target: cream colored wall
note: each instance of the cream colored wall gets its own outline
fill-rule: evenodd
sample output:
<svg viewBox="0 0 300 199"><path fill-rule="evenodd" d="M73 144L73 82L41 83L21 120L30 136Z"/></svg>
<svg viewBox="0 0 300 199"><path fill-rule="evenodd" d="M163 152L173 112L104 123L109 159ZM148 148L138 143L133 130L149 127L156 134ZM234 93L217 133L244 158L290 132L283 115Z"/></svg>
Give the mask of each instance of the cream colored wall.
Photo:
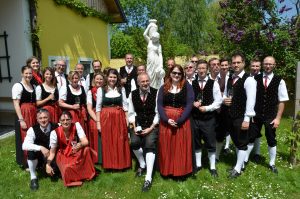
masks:
<svg viewBox="0 0 300 199"><path fill-rule="evenodd" d="M48 56L60 56L69 57L71 70L72 70L80 57L97 59L101 60L104 66L109 65L109 53L108 24L95 17L83 17L66 6L56 6L53 0L40 0L38 3L38 23L40 27L40 44L42 51L42 63L44 66L48 65Z"/></svg>

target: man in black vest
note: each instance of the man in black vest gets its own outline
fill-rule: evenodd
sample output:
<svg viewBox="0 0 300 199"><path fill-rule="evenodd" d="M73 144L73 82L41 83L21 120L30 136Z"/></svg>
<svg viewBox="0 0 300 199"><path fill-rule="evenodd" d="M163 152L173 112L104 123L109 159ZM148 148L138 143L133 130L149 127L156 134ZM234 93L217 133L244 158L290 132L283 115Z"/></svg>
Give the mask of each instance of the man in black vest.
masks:
<svg viewBox="0 0 300 199"><path fill-rule="evenodd" d="M46 163L45 161L49 155L49 146L50 132L56 128L58 127L58 125L53 123L49 123L49 112L45 109L39 109L37 113L37 120L38 124L34 125L35 126L29 128L22 146L23 150L27 150L28 152L28 163L31 179L30 188L34 191L38 189L39 187L38 180L36 174L36 168L38 164L42 166Z"/></svg>
<svg viewBox="0 0 300 199"><path fill-rule="evenodd" d="M277 174L278 171L275 165L276 151L276 129L279 126L282 114L284 110L284 102L289 100L286 86L285 81L278 76L273 73L273 71L276 65L274 57L268 55L263 61L263 66L264 70L263 73L255 76L257 83L256 103L255 108L256 115L253 119L253 121L250 125L250 142L248 146L250 148L249 153L251 153L255 139L260 136L260 132L264 124L265 130L265 135L267 139L268 146L268 150L270 158L269 167L271 171Z"/></svg>
<svg viewBox="0 0 300 199"><path fill-rule="evenodd" d="M135 155L136 155L140 167L135 175L141 177L146 168L147 171L144 184L143 183L142 191L144 192L149 190L151 186L152 182L152 174L155 158L156 144L157 146L158 130L159 117L156 102L157 90L151 87L150 86L150 79L147 73L141 73L137 79L139 88L131 92L129 96L129 108L128 112L129 122L133 127L135 131L131 133L131 146ZM143 154L144 152L146 155L145 160Z"/></svg>
<svg viewBox="0 0 300 199"><path fill-rule="evenodd" d="M128 98L131 91L131 81L133 78L136 84L137 82L137 71L136 66L133 65L133 55L131 54L126 54L125 59L126 65L121 67L119 71L121 78L121 82L125 89L126 93L126 98Z"/></svg>
<svg viewBox="0 0 300 199"><path fill-rule="evenodd" d="M69 83L68 79L68 75L65 74L65 70L67 66L66 61L62 59L59 59L54 62L55 70L55 76L57 80L57 87L59 91L61 87L66 87Z"/></svg>
<svg viewBox="0 0 300 199"><path fill-rule="evenodd" d="M204 144L208 152L208 156L210 163L210 172L213 177L219 177L215 165L216 143L216 130L215 132L216 124L216 111L220 106L222 102L222 98L219 85L216 81L208 78L207 73L208 69L207 62L203 60L199 60L197 66L198 79L193 81L192 84L195 95L194 105L192 112L192 117L191 121L193 130L195 147L195 154L197 170L199 171L202 166L201 160L202 152L202 146L201 139L204 139Z"/></svg>
<svg viewBox="0 0 300 199"><path fill-rule="evenodd" d="M247 146L249 142L248 133L249 126L251 118L255 116L254 105L255 107L256 89L256 82L253 77L251 77L244 71L245 63L245 59L243 55L239 53L237 53L232 56L232 66L234 73L228 80L227 85L225 89L223 97L225 105L229 106L229 116L228 125L231 137L232 140L237 149L237 162L234 168L230 171L229 178L236 178L241 174L241 170L247 153Z"/></svg>
<svg viewBox="0 0 300 199"><path fill-rule="evenodd" d="M96 72L100 72L102 68L102 62L100 60L94 59L96 60L93 60L92 64L93 70L94 72L87 75L86 78L86 84L85 88L88 90L90 90L92 86L92 81L94 77L94 73Z"/></svg>

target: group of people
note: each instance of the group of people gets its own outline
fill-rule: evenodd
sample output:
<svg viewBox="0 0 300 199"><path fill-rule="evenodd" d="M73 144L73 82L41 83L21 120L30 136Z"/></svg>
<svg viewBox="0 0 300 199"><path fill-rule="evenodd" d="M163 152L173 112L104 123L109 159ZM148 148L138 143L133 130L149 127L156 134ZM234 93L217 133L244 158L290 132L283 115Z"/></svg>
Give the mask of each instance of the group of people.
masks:
<svg viewBox="0 0 300 199"><path fill-rule="evenodd" d="M91 180L96 174L94 164L101 164L105 170L124 170L132 167L131 149L135 156L139 166L136 172L137 177L145 175L142 191L148 191L152 184L152 176L156 158L160 174L167 177L184 177L194 175L202 169L202 148L207 148L209 163L209 171L212 177L218 177L216 165L220 158L224 140L226 140L224 152L229 153L229 144L230 136L235 146L237 158L236 165L229 171L228 178L235 178L240 176L248 161L251 150L255 148L255 157L259 157L260 138L262 125L264 124L270 158L269 167L274 174L278 172L275 165L276 149L276 129L279 125L284 108L284 102L289 100L284 80L273 73L276 63L272 56L265 57L262 62L256 59L251 61L250 74L245 72L245 57L238 52L229 59L211 58L208 62L195 56L182 67L170 59L166 61L168 69L161 87L157 89L150 86L151 80L144 65L133 66L133 54L126 54L125 59L126 65L117 70L112 68L105 68L102 73L102 64L98 59L92 62L94 72L83 77L83 65L79 64L67 75L63 74L67 63L63 60L58 60L54 63L55 67L46 67L41 74L38 58L34 57L27 60L27 64L22 67L22 80L12 87L12 97L18 120L16 126L16 139L17 163L29 168L31 179L30 186L32 190L38 189L38 182L35 170L38 164L45 168L47 173L52 176L60 172L65 186L80 186L83 180ZM259 68L263 65L263 71Z"/></svg>

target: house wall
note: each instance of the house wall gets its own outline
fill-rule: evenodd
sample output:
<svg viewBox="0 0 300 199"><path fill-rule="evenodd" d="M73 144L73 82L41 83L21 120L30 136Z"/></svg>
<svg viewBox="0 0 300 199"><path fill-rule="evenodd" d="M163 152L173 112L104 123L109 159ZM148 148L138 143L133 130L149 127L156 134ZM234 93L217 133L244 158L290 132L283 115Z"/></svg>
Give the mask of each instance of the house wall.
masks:
<svg viewBox="0 0 300 199"><path fill-rule="evenodd" d="M49 56L61 56L69 58L70 70L74 69L75 64L78 63L79 58L87 58L100 59L105 67L109 65L109 34L108 36L109 29L109 25L98 18L92 17L83 17L71 9L64 6L57 6L53 0L38 0L37 20L40 28L40 44L42 51L42 65L45 66L49 65L48 60Z"/></svg>
<svg viewBox="0 0 300 199"><path fill-rule="evenodd" d="M0 83L0 125L5 125L13 123L14 114L14 110L11 98L11 89L14 83L21 81L21 68L25 63L26 59L32 55L32 49L30 37L29 5L27 0L0 0L0 34L1 36L5 30L8 35L7 41L10 66L10 72L12 77L12 81L10 83L7 78ZM3 76L8 76L6 60L0 58L1 71ZM0 38L0 56L5 56L4 40Z"/></svg>

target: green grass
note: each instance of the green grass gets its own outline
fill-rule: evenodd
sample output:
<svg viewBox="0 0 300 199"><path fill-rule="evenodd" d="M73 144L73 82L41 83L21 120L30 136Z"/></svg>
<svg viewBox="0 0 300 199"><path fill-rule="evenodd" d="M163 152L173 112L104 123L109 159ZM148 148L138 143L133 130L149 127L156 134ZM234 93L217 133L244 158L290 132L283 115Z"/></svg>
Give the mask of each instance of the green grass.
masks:
<svg viewBox="0 0 300 199"><path fill-rule="evenodd" d="M289 145L286 141L286 137L283 133L284 128L290 129L291 122L286 119L284 119L279 130L277 131L278 149L277 160L276 164L280 174L276 176L267 169L268 157L265 137L263 140L261 150L265 160L262 164L255 165L252 161L247 166L246 172L237 179L231 180L227 179L227 174L226 169L232 166L235 162L235 154L228 157L221 157L221 161L217 166L219 177L218 179L212 179L207 168L207 157L202 158L205 168L196 175L196 179L189 178L185 181L177 181L170 179L163 179L157 171L154 176L152 189L147 193L141 193L141 187L143 182L143 178L134 178L135 173L132 169L125 172L115 173L108 173L102 172L94 181L86 182L81 187L69 188L64 187L61 179L56 182L52 182L50 178L39 176L40 189L36 192L31 192L29 186L30 177L29 173L19 168L15 163L14 136L0 141L0 198L273 198L300 198L300 167L291 168L288 163Z"/></svg>

